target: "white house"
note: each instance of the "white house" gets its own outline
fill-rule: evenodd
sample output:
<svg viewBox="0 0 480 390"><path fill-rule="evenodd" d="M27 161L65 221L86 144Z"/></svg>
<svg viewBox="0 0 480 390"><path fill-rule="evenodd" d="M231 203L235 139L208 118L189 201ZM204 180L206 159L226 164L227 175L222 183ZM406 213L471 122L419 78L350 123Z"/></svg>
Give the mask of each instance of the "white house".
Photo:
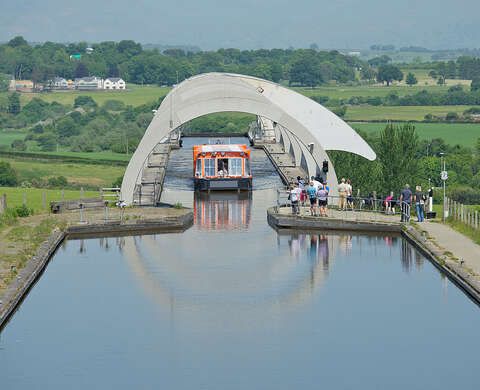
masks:
<svg viewBox="0 0 480 390"><path fill-rule="evenodd" d="M68 89L68 83L66 79L61 77L55 77L54 79L49 81L49 84L52 89L57 89L59 90Z"/></svg>
<svg viewBox="0 0 480 390"><path fill-rule="evenodd" d="M104 89L109 90L114 89L125 90L126 88L126 84L124 80L120 78L116 78L113 77L105 79L104 84Z"/></svg>
<svg viewBox="0 0 480 390"><path fill-rule="evenodd" d="M103 89L104 81L103 79L94 76L92 77L75 78L75 88L79 90L94 90Z"/></svg>

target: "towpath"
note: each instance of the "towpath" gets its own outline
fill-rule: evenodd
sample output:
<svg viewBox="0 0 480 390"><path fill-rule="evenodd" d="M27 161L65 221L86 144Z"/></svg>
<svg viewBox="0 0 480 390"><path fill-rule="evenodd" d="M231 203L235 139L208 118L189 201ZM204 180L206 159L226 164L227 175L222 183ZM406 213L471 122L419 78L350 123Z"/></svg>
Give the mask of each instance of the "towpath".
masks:
<svg viewBox="0 0 480 390"><path fill-rule="evenodd" d="M456 231L446 224L427 221L418 225L419 229L426 231L429 237L435 241L438 247L448 252L452 253L453 256L464 262L463 266L470 269L478 276L480 276L480 246L466 236Z"/></svg>

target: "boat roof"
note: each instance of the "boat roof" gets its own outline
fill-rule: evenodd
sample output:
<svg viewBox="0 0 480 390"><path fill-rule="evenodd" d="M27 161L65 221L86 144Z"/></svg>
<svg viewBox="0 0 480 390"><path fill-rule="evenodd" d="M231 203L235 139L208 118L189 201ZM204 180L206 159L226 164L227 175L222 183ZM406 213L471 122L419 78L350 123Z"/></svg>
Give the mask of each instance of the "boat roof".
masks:
<svg viewBox="0 0 480 390"><path fill-rule="evenodd" d="M209 153L216 152L244 152L247 150L246 145L236 144L215 144L213 145L197 145L201 152Z"/></svg>

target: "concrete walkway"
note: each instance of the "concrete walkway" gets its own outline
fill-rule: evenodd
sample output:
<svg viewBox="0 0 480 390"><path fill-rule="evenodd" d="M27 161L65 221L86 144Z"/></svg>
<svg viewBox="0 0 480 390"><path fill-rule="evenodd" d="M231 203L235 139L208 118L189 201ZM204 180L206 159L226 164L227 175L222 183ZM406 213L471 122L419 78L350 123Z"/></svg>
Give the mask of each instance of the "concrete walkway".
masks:
<svg viewBox="0 0 480 390"><path fill-rule="evenodd" d="M451 252L453 256L465 262L463 265L471 270L478 276L480 276L480 246L467 237L456 231L447 225L441 223L425 221L424 223L418 223L417 225L421 230L426 231L428 235L436 242L437 246L447 252Z"/></svg>

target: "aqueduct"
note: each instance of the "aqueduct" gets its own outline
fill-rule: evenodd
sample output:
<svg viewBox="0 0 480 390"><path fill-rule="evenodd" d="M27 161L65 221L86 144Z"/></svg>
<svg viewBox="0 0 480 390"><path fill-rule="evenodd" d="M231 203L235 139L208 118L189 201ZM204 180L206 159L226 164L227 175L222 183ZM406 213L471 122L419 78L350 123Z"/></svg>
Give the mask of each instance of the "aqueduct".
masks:
<svg viewBox="0 0 480 390"><path fill-rule="evenodd" d="M324 160L330 161L326 151L335 150L351 152L373 161L376 157L375 152L370 147L351 127L340 118L318 103L294 91L269 81L249 76L224 73L208 73L192 77L182 82L173 88L161 103L129 163L125 173L121 188L121 198L127 205L134 204L135 194L142 185L142 171L148 165L149 157L159 143L167 140L169 135L184 124L194 119L208 114L222 112L242 112L256 115L260 118L267 118L274 125L275 141L282 143L284 148L290 152L296 165L302 166L309 176L317 174ZM332 164L329 164L328 181L331 186L331 193L336 194L337 178Z"/></svg>

